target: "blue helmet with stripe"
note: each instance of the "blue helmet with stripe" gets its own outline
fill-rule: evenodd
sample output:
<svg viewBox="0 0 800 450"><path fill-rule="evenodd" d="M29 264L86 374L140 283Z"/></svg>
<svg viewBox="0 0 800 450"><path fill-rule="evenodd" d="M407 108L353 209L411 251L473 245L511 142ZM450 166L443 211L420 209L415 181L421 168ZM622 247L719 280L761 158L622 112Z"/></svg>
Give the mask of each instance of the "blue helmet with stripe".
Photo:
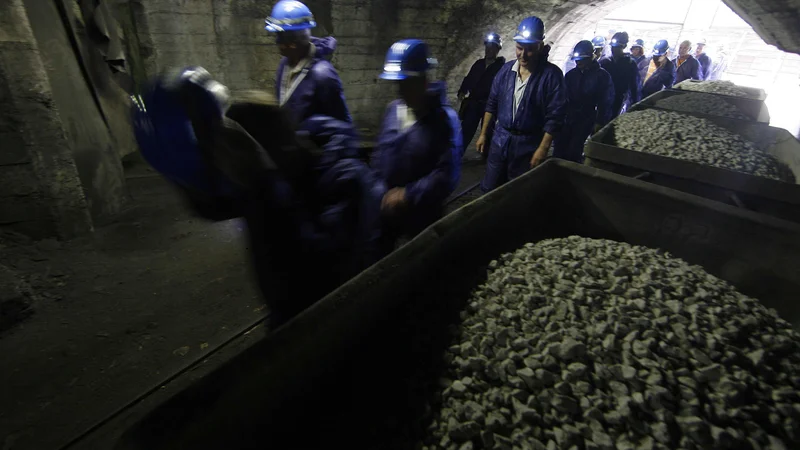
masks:
<svg viewBox="0 0 800 450"><path fill-rule="evenodd" d="M604 48L606 44L606 40L605 37L601 36L597 36L593 38L591 42L592 42L594 49L603 48Z"/></svg>
<svg viewBox="0 0 800 450"><path fill-rule="evenodd" d="M266 30L272 32L281 32L302 30L316 27L316 23L310 9L304 4L296 0L280 0L273 8L271 14L266 20Z"/></svg>
<svg viewBox="0 0 800 450"><path fill-rule="evenodd" d="M653 56L661 56L666 54L669 49L669 44L667 40L659 40L655 45L653 51Z"/></svg>
<svg viewBox="0 0 800 450"><path fill-rule="evenodd" d="M636 39L633 45L631 45L631 49L638 47L643 49L644 47L644 40L642 39Z"/></svg>
<svg viewBox="0 0 800 450"><path fill-rule="evenodd" d="M409 39L399 41L393 44L388 51L386 57L383 71L380 75L380 79L391 80L403 80L409 77L424 75L428 70L436 65L436 60L430 57L428 45L423 41L416 39Z"/></svg>
<svg viewBox="0 0 800 450"><path fill-rule="evenodd" d="M544 24L540 18L534 16L530 16L522 20L513 39L517 42L523 44L531 44L540 42L544 40Z"/></svg>

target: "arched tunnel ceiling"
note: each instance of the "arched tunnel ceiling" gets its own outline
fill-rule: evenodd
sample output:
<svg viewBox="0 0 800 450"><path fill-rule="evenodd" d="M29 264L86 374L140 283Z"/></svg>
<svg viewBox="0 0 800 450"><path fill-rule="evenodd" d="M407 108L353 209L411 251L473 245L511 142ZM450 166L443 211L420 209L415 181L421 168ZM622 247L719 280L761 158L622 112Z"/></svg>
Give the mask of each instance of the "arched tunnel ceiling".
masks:
<svg viewBox="0 0 800 450"><path fill-rule="evenodd" d="M585 18L594 16L599 20L615 9L626 4L631 0L540 0L448 0L449 17L447 21L449 30L448 48L463 48L463 52L450 51L440 57L443 67L448 74L447 79L452 89L476 58L482 56L482 43L476 42L476 34L492 29L498 31L507 41L513 34L514 28L523 17L536 14L545 21L547 39L557 41L561 33L573 23ZM747 22L767 43L789 52L800 53L800 0L723 0L728 6Z"/></svg>

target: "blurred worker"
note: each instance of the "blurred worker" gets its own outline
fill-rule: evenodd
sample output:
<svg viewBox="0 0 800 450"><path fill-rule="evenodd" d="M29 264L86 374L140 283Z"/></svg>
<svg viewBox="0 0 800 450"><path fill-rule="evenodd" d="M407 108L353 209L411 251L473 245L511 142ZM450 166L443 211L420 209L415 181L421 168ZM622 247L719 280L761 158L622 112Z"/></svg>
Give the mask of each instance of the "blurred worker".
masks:
<svg viewBox="0 0 800 450"><path fill-rule="evenodd" d="M695 53L695 57L700 65L700 80L708 80L711 74L712 61L710 57L706 54L705 49L707 43L705 39L701 39L696 45Z"/></svg>
<svg viewBox="0 0 800 450"><path fill-rule="evenodd" d="M723 45L719 45L718 50L714 53L715 57L712 63L712 66L708 80L720 80L723 73L727 70L728 62L726 47Z"/></svg>
<svg viewBox="0 0 800 450"><path fill-rule="evenodd" d="M644 41L641 39L637 39L631 47L631 58L637 65L639 71L640 83L643 83L646 77L650 63L650 58L644 55Z"/></svg>
<svg viewBox="0 0 800 450"><path fill-rule="evenodd" d="M562 132L556 137L553 156L559 158L581 163L585 140L593 133L610 121L612 104L614 100L614 87L610 76L593 58L593 44L586 39L578 43L571 54L576 63L577 67L565 75L565 84L568 99L566 121Z"/></svg>
<svg viewBox="0 0 800 450"><path fill-rule="evenodd" d="M500 34L491 32L484 38L485 56L474 63L469 72L463 80L458 92L458 97L461 102L460 113L461 124L463 136L462 141L464 151L471 142L485 112L486 104L494 78L505 63L505 57L497 57L502 45Z"/></svg>
<svg viewBox="0 0 800 450"><path fill-rule="evenodd" d="M514 38L515 42L516 61L506 63L495 78L488 101L480 137L477 142L478 152L489 152L486 171L482 184L482 191L488 192L521 175L545 160L554 137L563 126L566 110L566 96L562 71L544 58L544 23L537 17L529 17L521 21ZM496 127L490 141L488 137L492 127Z"/></svg>
<svg viewBox="0 0 800 450"><path fill-rule="evenodd" d="M595 36L592 40L594 55L594 59L599 61L603 57L606 52L607 42L605 37L601 36Z"/></svg>
<svg viewBox="0 0 800 450"><path fill-rule="evenodd" d="M143 100L134 106L134 130L143 155L152 166L176 185L197 213L210 220L225 220L236 217L244 217L256 276L264 298L270 309L272 322L278 325L301 311L380 258L380 202L385 190L365 163L360 160L352 124L324 116L312 116L295 129L287 111L282 109L267 92L249 94L247 98L229 104L226 87L217 82L201 67L162 76L146 89Z"/></svg>
<svg viewBox="0 0 800 450"><path fill-rule="evenodd" d="M652 61L642 89L642 96L646 97L664 89L668 89L672 87L675 79L675 68L674 64L668 57L669 45L666 40L659 40L654 47L652 55Z"/></svg>
<svg viewBox="0 0 800 450"><path fill-rule="evenodd" d="M700 65L696 59L691 55L692 43L685 39L680 45L678 49L678 57L672 60L676 67L676 73L675 84L691 79L696 80L701 80L701 76Z"/></svg>
<svg viewBox="0 0 800 450"><path fill-rule="evenodd" d="M399 237L412 237L439 219L443 213L445 200L454 190L459 180L462 149L462 134L457 114L447 103L445 83L428 81L427 71L436 63L430 56L428 45L419 39L399 40L388 50L381 79L397 82L400 97L388 106L378 138L378 144L373 154L372 166L389 190L383 198L381 208L384 224L384 244L391 250Z"/></svg>
<svg viewBox="0 0 800 450"><path fill-rule="evenodd" d="M612 56L600 58L600 66L610 74L614 84L615 98L612 107L612 119L616 117L629 107L640 100L640 87L639 70L636 63L624 51L628 44L629 38L627 32L616 32L611 40Z"/></svg>
<svg viewBox="0 0 800 450"><path fill-rule="evenodd" d="M610 29L605 37L605 43L603 52L602 57L611 57L613 53L613 49L611 45L610 45L612 40L614 36L617 32L613 29Z"/></svg>
<svg viewBox="0 0 800 450"><path fill-rule="evenodd" d="M266 20L266 30L276 33L276 42L282 58L277 71L276 92L280 106L288 110L292 119L298 124L313 115L321 114L348 122L352 122L344 97L342 84L337 72L329 61L336 45L335 39L331 37L320 39L311 37L311 31L316 25L313 15L306 5L296 0L281 0L274 7L271 14Z"/></svg>

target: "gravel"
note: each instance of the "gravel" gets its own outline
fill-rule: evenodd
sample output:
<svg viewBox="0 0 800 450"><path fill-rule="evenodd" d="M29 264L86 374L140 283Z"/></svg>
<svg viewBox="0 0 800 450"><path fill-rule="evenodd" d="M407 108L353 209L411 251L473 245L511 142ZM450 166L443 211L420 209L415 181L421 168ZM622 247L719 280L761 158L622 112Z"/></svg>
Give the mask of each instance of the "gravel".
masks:
<svg viewBox="0 0 800 450"><path fill-rule="evenodd" d="M725 95L738 97L749 98L756 98L730 81L694 81L692 82L684 82L675 86L676 89Z"/></svg>
<svg viewBox="0 0 800 450"><path fill-rule="evenodd" d="M740 111L737 106L727 101L722 97L709 94L699 93L694 94L674 95L657 100L654 104L655 106L676 111L691 112L710 115L727 117L737 119L752 120L753 118Z"/></svg>
<svg viewBox="0 0 800 450"><path fill-rule="evenodd" d="M576 236L530 244L491 263L487 281L475 289L457 327L452 328L454 338L445 356L446 367L440 380L434 416L420 448L563 449L603 449L796 448L800 443L797 424L800 417L800 336L773 312L719 279L660 250Z"/></svg>
<svg viewBox="0 0 800 450"><path fill-rule="evenodd" d="M795 177L789 168L767 152L761 150L753 143L734 133L704 118L689 116L677 112L656 110L633 111L619 116L614 122L614 133L615 143L618 147L701 164L791 183L795 183Z"/></svg>

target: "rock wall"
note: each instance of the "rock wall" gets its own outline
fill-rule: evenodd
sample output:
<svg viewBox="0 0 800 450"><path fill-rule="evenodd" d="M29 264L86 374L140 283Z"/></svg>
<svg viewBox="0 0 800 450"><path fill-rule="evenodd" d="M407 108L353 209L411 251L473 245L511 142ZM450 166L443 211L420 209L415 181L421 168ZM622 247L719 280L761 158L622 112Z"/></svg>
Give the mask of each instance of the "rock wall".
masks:
<svg viewBox="0 0 800 450"><path fill-rule="evenodd" d="M67 29L57 6L60 0L42 3L38 0L24 0L29 20L40 50L52 91L54 103L59 112L67 140L92 217L102 219L112 217L122 209L125 198L124 191L124 177L117 142L109 129L110 119L105 113L95 84L89 74L92 66L85 64L71 40L72 30Z"/></svg>
<svg viewBox="0 0 800 450"><path fill-rule="evenodd" d="M62 125L40 49L27 17L25 6L22 0L8 0L0 3L0 105L0 140L2 147L0 154L0 226L13 229L35 237L58 235L67 238L91 231L92 224L73 158Z"/></svg>

